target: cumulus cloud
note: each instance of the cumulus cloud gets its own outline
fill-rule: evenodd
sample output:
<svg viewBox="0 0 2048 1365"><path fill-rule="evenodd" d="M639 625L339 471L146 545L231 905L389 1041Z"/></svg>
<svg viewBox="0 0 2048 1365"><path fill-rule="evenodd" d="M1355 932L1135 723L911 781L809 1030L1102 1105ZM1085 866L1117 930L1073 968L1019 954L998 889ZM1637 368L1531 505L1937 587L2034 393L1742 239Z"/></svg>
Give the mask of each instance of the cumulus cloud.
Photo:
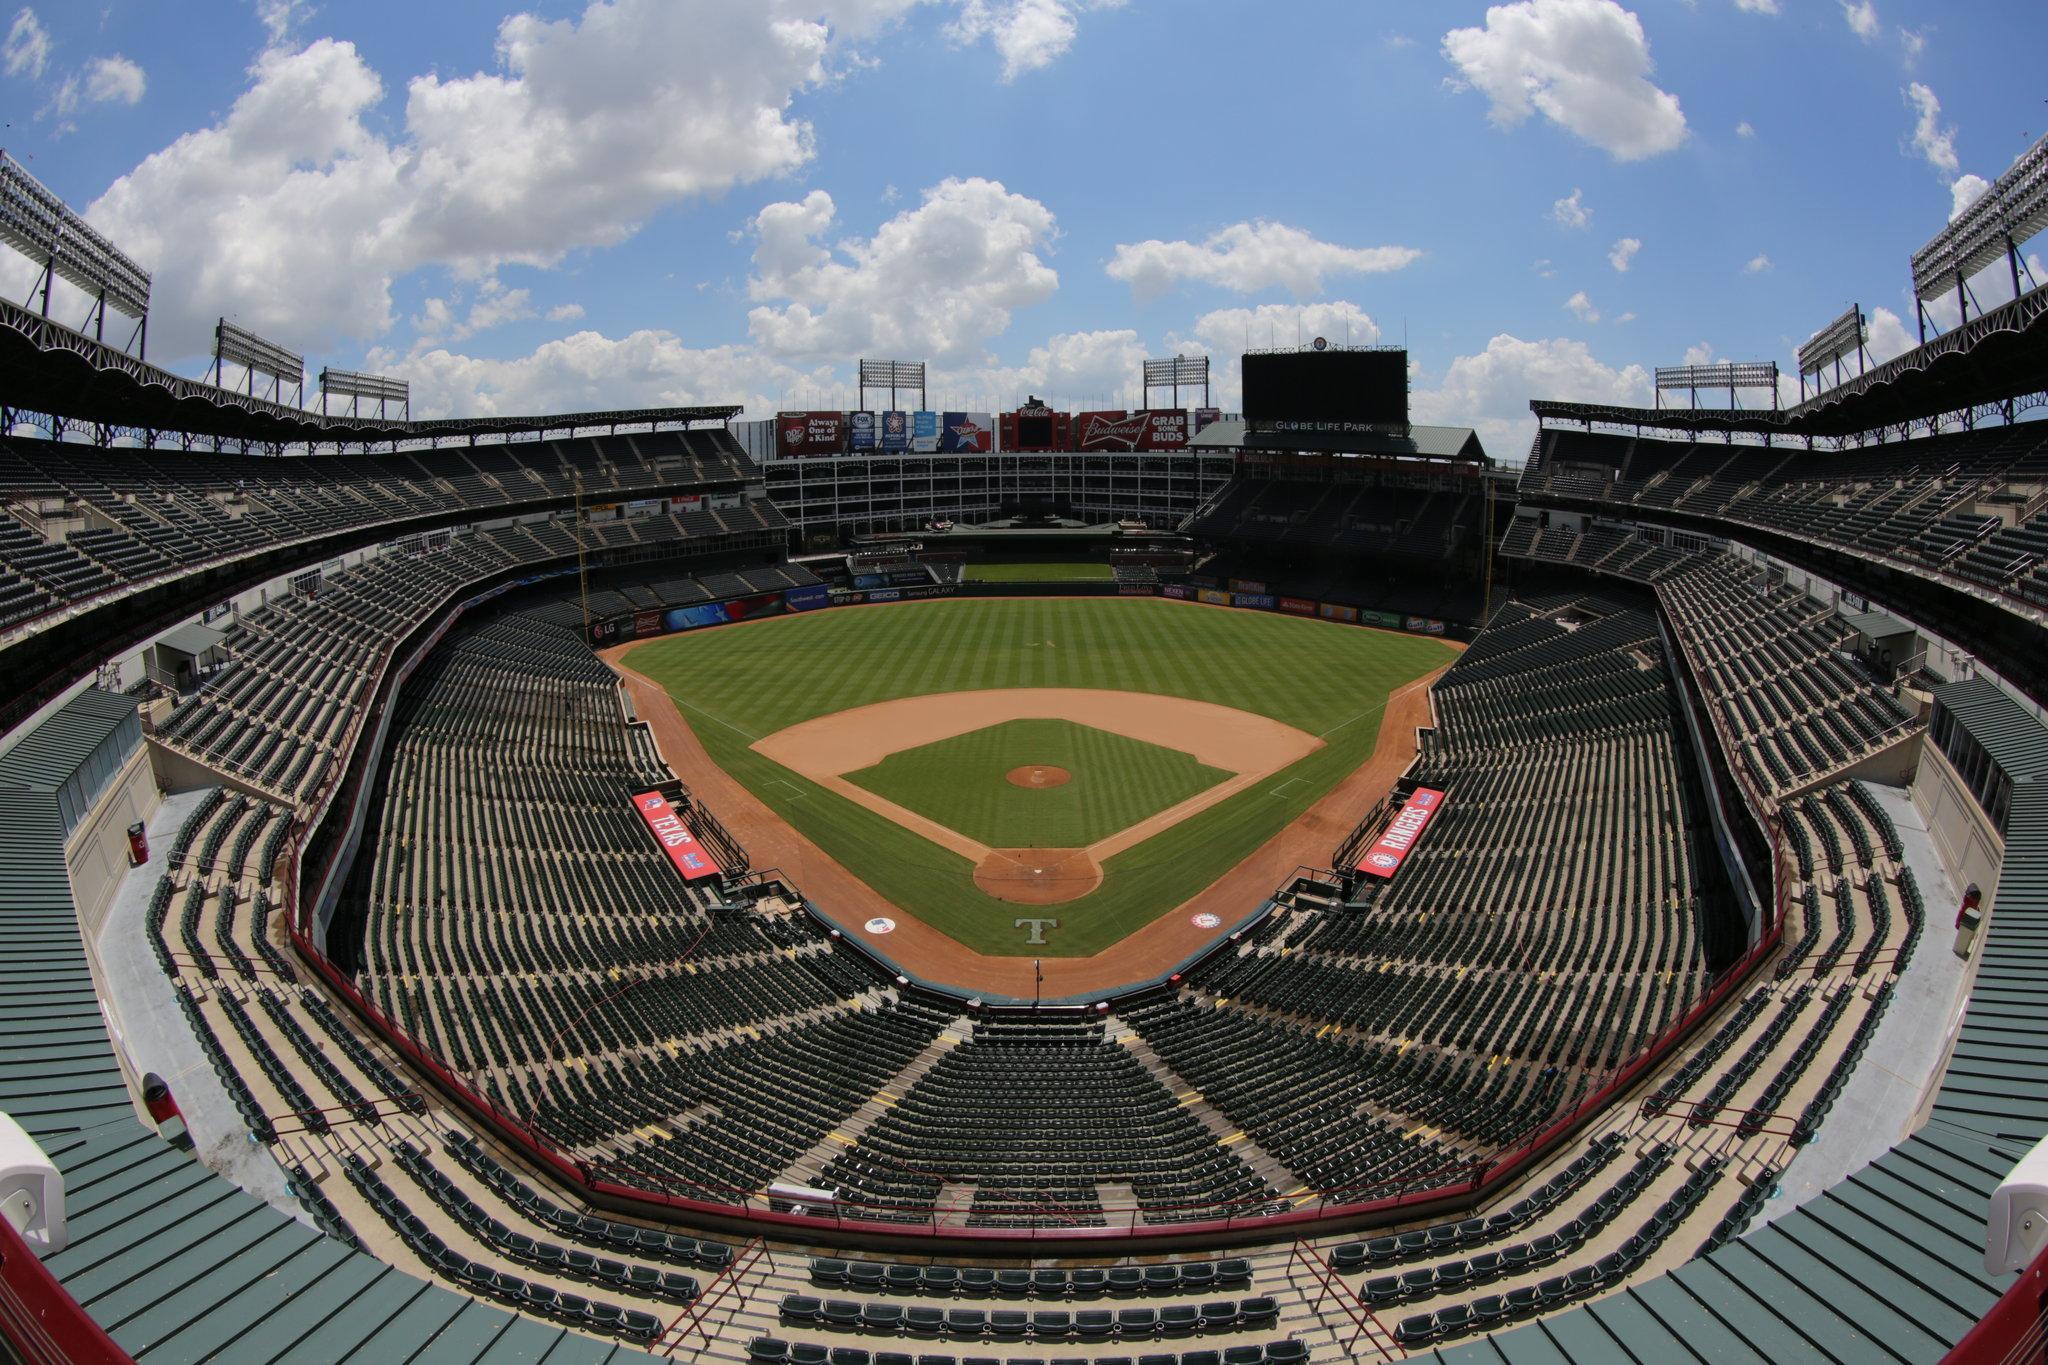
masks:
<svg viewBox="0 0 2048 1365"><path fill-rule="evenodd" d="M959 43L990 41L1003 61L1003 80L1012 82L1020 75L1046 67L1070 48L1077 34L1079 14L1084 10L1120 7L1124 0L963 0L960 12L948 27L948 34Z"/></svg>
<svg viewBox="0 0 2048 1365"><path fill-rule="evenodd" d="M1151 352L1129 328L1059 334L1031 349L1022 363L1014 366L983 366L934 370L933 383L936 392L980 394L992 401L1010 403L1034 394L1058 405L1073 407L1134 407L1140 400L1141 365Z"/></svg>
<svg viewBox="0 0 2048 1365"><path fill-rule="evenodd" d="M1593 211L1584 205L1582 189L1575 187L1570 195L1554 201L1551 213L1552 220L1560 225L1570 229L1582 230L1590 226Z"/></svg>
<svg viewBox="0 0 2048 1365"><path fill-rule="evenodd" d="M1564 308L1582 323L1593 324L1600 322L1601 315L1585 291L1581 290L1574 293L1564 304Z"/></svg>
<svg viewBox="0 0 2048 1365"><path fill-rule="evenodd" d="M1777 0L1736 0L1736 7L1741 11L1776 16L1780 11Z"/></svg>
<svg viewBox="0 0 2048 1365"><path fill-rule="evenodd" d="M24 76L39 80L45 71L52 49L51 39L32 8L25 7L17 12L0 47L0 63L9 77Z"/></svg>
<svg viewBox="0 0 2048 1365"><path fill-rule="evenodd" d="M585 314L585 308L580 304L571 302L557 305L549 309L546 316L550 322L561 322L581 319Z"/></svg>
<svg viewBox="0 0 2048 1365"><path fill-rule="evenodd" d="M1639 364L1617 369L1598 361L1582 341L1560 338L1529 341L1505 333L1492 338L1482 352L1455 358L1436 387L1416 386L1411 407L1418 423L1474 426L1492 455L1515 462L1526 457L1537 428L1527 404L1537 398L1606 403L1624 406L1648 406L1652 395L1651 376Z"/></svg>
<svg viewBox="0 0 2048 1365"><path fill-rule="evenodd" d="M1642 246L1641 240L1633 237L1625 237L1615 242L1608 255L1608 260L1612 268L1619 273L1628 273L1632 266L1633 259L1639 252Z"/></svg>
<svg viewBox="0 0 2048 1365"><path fill-rule="evenodd" d="M139 103L145 93L146 83L145 73L139 65L123 56L116 54L111 56L96 58L89 63L84 74L84 93L87 100L94 102L120 103L131 105Z"/></svg>
<svg viewBox="0 0 2048 1365"><path fill-rule="evenodd" d="M869 239L848 238L829 248L819 240L837 216L833 199L823 191L813 191L802 201L769 205L753 221L756 244L749 294L763 305L749 311L750 330L757 343L783 357L839 361L861 354L925 355L941 362L966 362L989 339L1007 330L1013 311L1048 298L1058 289L1058 275L1040 257L1055 238L1056 218L1044 205L985 178L948 179L924 193L921 205L889 220Z"/></svg>
<svg viewBox="0 0 2048 1365"><path fill-rule="evenodd" d="M1201 242L1152 240L1117 246L1106 273L1129 286L1139 302L1155 298L1186 282L1206 283L1241 293L1253 293L1279 285L1301 299L1321 292L1326 276L1387 273L1405 268L1421 257L1421 251L1401 246L1347 247L1321 241L1305 231L1277 223L1260 221L1228 226Z"/></svg>
<svg viewBox="0 0 2048 1365"><path fill-rule="evenodd" d="M305 347L380 333L391 321L391 283L421 265L444 264L473 279L504 263L550 265L572 250L621 242L658 209L796 170L812 157L812 129L791 111L794 96L826 79L834 43L898 16L915 0L769 0L738 6L715 0L593 0L570 18L514 14L497 29L495 68L470 75L421 75L405 87L401 128L389 130L378 112L386 87L352 44L328 39L289 46L294 7L280 0L260 11L275 40L251 65L247 87L219 122L181 136L117 181L87 214L156 272L152 332L168 354L194 354L217 313L232 312L257 329Z"/></svg>
<svg viewBox="0 0 2048 1365"><path fill-rule="evenodd" d="M1917 115L1911 145L1935 170L1953 176L1959 169L1959 160L1954 146L1955 130L1940 123L1941 105L1933 90L1917 80L1910 84L1905 91L1906 100Z"/></svg>
<svg viewBox="0 0 2048 1365"><path fill-rule="evenodd" d="M1845 21L1853 32L1866 42L1875 40L1880 33L1882 26L1871 0L1857 0L1856 4L1848 0L1840 0Z"/></svg>
<svg viewBox="0 0 2048 1365"><path fill-rule="evenodd" d="M1744 264L1743 270L1745 274L1756 275L1769 271L1773 264L1767 254L1759 253Z"/></svg>
<svg viewBox="0 0 2048 1365"><path fill-rule="evenodd" d="M1919 339L1916 333L1906 329L1900 317L1891 310L1883 307L1874 307L1868 315L1866 347L1872 365L1882 364L1919 345Z"/></svg>
<svg viewBox="0 0 2048 1365"><path fill-rule="evenodd" d="M1670 152L1683 142L1688 128L1677 97L1653 84L1649 44L1637 17L1612 0L1523 0L1490 8L1483 27L1454 29L1443 38L1442 51L1464 82L1489 97L1492 121L1504 128L1516 127L1537 112L1623 162Z"/></svg>
<svg viewBox="0 0 2048 1365"><path fill-rule="evenodd" d="M1990 182L1972 173L1965 173L1951 183L1952 209L1949 217L1952 222L1991 189Z"/></svg>
<svg viewBox="0 0 2048 1365"><path fill-rule="evenodd" d="M803 386L828 387L835 381L829 373L797 371L742 345L692 349L673 333L645 328L615 339L587 330L545 343L526 355L503 359L475 357L437 348L409 355L373 348L365 362L372 371L401 370L410 383L415 416L481 415L584 411L621 406L671 406L740 401L756 416L773 413L783 392Z"/></svg>
<svg viewBox="0 0 2048 1365"><path fill-rule="evenodd" d="M1752 124L1745 120L1737 124L1735 131L1738 138L1749 139L1755 137L1755 130Z"/></svg>

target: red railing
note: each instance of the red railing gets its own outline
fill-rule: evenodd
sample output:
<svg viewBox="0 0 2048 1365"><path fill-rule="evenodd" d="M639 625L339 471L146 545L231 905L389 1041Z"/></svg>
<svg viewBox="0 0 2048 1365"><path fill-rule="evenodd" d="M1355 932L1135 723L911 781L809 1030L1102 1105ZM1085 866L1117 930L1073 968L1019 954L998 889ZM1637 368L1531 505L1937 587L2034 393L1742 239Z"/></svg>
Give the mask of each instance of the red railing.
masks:
<svg viewBox="0 0 2048 1365"><path fill-rule="evenodd" d="M729 1296L736 1296L741 1307L751 1302L743 1284L743 1277L756 1261L766 1258L772 1271L775 1264L764 1240L757 1236L747 1243L704 1291L674 1319L656 1343L669 1341L663 1356L671 1357L686 1343L693 1332L702 1334L707 1348L712 1342L711 1331L702 1325L715 1304Z"/></svg>
<svg viewBox="0 0 2048 1365"><path fill-rule="evenodd" d="M132 1365L132 1361L42 1263L6 1217L0 1215L0 1339L28 1365Z"/></svg>
<svg viewBox="0 0 2048 1365"><path fill-rule="evenodd" d="M2048 1251L2043 1251L1960 1341L1944 1356L1940 1365L2039 1365L2048 1358Z"/></svg>
<svg viewBox="0 0 2048 1365"><path fill-rule="evenodd" d="M1325 1297L1331 1297L1354 1324L1354 1334L1344 1347L1344 1354L1351 1359L1359 1359L1355 1347L1360 1336L1366 1336L1368 1345L1383 1360L1405 1358L1406 1352L1350 1286L1343 1281L1319 1251L1297 1240L1290 1251L1289 1269L1299 1262L1321 1286L1308 1308L1311 1313L1318 1312Z"/></svg>

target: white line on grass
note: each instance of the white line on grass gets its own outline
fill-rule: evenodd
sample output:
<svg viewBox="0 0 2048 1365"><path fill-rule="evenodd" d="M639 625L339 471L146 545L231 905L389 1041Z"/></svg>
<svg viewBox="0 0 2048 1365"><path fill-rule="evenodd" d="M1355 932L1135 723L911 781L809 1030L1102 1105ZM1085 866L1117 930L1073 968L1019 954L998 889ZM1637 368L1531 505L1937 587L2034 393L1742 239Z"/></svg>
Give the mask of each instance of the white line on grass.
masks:
<svg viewBox="0 0 2048 1365"><path fill-rule="evenodd" d="M1320 733L1317 737L1324 739L1360 720L1382 713L1394 699L1422 684L1427 679L1418 679L1409 684L1390 693L1380 702Z"/></svg>
<svg viewBox="0 0 2048 1365"><path fill-rule="evenodd" d="M695 704L676 698L675 700L678 707L702 716L740 735L751 744L759 739L760 737Z"/></svg>

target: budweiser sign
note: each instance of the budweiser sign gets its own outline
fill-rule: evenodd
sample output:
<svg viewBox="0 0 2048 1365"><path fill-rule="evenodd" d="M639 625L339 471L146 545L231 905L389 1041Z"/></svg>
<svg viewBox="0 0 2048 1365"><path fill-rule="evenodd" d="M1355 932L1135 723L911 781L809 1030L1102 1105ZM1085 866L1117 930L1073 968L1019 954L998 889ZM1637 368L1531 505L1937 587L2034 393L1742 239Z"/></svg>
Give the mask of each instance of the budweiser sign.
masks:
<svg viewBox="0 0 2048 1365"><path fill-rule="evenodd" d="M1357 866L1359 871L1384 878L1392 878L1399 869L1442 804L1445 793L1436 789L1416 788L1377 839L1363 854Z"/></svg>
<svg viewBox="0 0 2048 1365"><path fill-rule="evenodd" d="M1083 451L1111 449L1134 450L1139 448L1146 432L1148 416L1142 412L1127 415L1119 412L1086 412L1078 415L1079 431L1076 447Z"/></svg>

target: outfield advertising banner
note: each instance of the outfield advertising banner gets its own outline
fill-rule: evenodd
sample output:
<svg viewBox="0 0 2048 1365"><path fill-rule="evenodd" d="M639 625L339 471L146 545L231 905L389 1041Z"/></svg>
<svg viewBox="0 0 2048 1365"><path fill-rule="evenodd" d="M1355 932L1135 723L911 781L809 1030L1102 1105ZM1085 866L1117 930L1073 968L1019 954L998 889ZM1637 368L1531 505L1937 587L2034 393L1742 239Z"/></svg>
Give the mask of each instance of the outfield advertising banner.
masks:
<svg viewBox="0 0 2048 1365"><path fill-rule="evenodd" d="M1184 584L1168 584L1162 586L1160 590L1161 595L1165 597L1180 600L1191 600L1195 590Z"/></svg>
<svg viewBox="0 0 2048 1365"><path fill-rule="evenodd" d="M649 611L636 614L633 619L633 631L636 636L643 637L661 633L663 629L663 613L659 611Z"/></svg>
<svg viewBox="0 0 2048 1365"><path fill-rule="evenodd" d="M879 438L880 448L886 452L903 452L909 449L910 437L909 414L904 411L884 411L880 416Z"/></svg>
<svg viewBox="0 0 2048 1365"><path fill-rule="evenodd" d="M637 793L633 798L637 811L678 872L688 881L718 874L719 869L709 854L697 841L663 795L657 791Z"/></svg>
<svg viewBox="0 0 2048 1365"><path fill-rule="evenodd" d="M1339 621L1355 623L1361 619L1357 609L1333 603L1323 603L1319 612L1323 618Z"/></svg>
<svg viewBox="0 0 2048 1365"><path fill-rule="evenodd" d="M1276 604L1276 599L1272 594L1239 592L1235 596L1235 605L1243 608L1273 610Z"/></svg>
<svg viewBox="0 0 2048 1365"><path fill-rule="evenodd" d="M843 454L846 439L845 414L840 412L804 411L779 413L776 420L777 448L783 458Z"/></svg>
<svg viewBox="0 0 2048 1365"><path fill-rule="evenodd" d="M787 590L784 595L784 602L790 611L805 611L820 608L829 604L830 596L828 589L821 585L815 585Z"/></svg>
<svg viewBox="0 0 2048 1365"><path fill-rule="evenodd" d="M877 435L876 414L865 411L849 413L849 444L852 451L871 451L877 448Z"/></svg>
<svg viewBox="0 0 2048 1365"><path fill-rule="evenodd" d="M1230 593L1211 589L1203 589L1200 594L1199 600L1204 603L1225 606L1231 605L1232 598Z"/></svg>
<svg viewBox="0 0 2048 1365"><path fill-rule="evenodd" d="M910 449L917 453L934 453L938 451L940 433L939 414L934 411L916 411L911 416L911 436Z"/></svg>
<svg viewBox="0 0 2048 1365"><path fill-rule="evenodd" d="M903 596L902 591L894 588L872 590L867 595L867 600L871 603L882 603L899 601Z"/></svg>
<svg viewBox="0 0 2048 1365"><path fill-rule="evenodd" d="M1262 593L1269 591L1269 585L1262 581L1238 578L1231 578L1228 585L1232 590L1245 592Z"/></svg>
<svg viewBox="0 0 2048 1365"><path fill-rule="evenodd" d="M1316 603L1304 599L1289 597L1282 597L1278 599L1278 607L1282 612L1306 616L1316 615Z"/></svg>
<svg viewBox="0 0 2048 1365"><path fill-rule="evenodd" d="M1379 837L1362 855L1358 864L1359 871L1384 878L1393 878L1442 804L1445 794L1437 789L1417 788L1407 799Z"/></svg>
<svg viewBox="0 0 2048 1365"><path fill-rule="evenodd" d="M1182 409L1151 409L1144 412L1145 424L1140 449L1148 451L1171 451L1184 449L1188 445L1190 437L1188 414Z"/></svg>
<svg viewBox="0 0 2048 1365"><path fill-rule="evenodd" d="M942 416L938 450L943 453L987 454L993 450L994 418L990 413L945 412Z"/></svg>
<svg viewBox="0 0 2048 1365"><path fill-rule="evenodd" d="M1411 632L1439 635L1445 632L1445 623L1440 620L1410 616L1405 619L1405 629Z"/></svg>
<svg viewBox="0 0 2048 1365"><path fill-rule="evenodd" d="M1357 620L1364 624L1393 629L1401 629L1404 624L1404 618L1397 614L1366 610L1360 610L1357 615Z"/></svg>
<svg viewBox="0 0 2048 1365"><path fill-rule="evenodd" d="M1081 452L1124 451L1136 450L1142 438L1145 419L1143 413L1127 415L1123 410L1082 411L1074 416L1072 426L1075 448Z"/></svg>
<svg viewBox="0 0 2048 1365"><path fill-rule="evenodd" d="M1221 410L1217 408L1198 408L1193 410L1193 433L1198 435L1209 426L1221 420L1222 414Z"/></svg>
<svg viewBox="0 0 2048 1365"><path fill-rule="evenodd" d="M747 620L774 614L780 610L784 601L783 593L769 593L734 599L727 602L699 605L672 609L663 614L662 623L670 633Z"/></svg>

